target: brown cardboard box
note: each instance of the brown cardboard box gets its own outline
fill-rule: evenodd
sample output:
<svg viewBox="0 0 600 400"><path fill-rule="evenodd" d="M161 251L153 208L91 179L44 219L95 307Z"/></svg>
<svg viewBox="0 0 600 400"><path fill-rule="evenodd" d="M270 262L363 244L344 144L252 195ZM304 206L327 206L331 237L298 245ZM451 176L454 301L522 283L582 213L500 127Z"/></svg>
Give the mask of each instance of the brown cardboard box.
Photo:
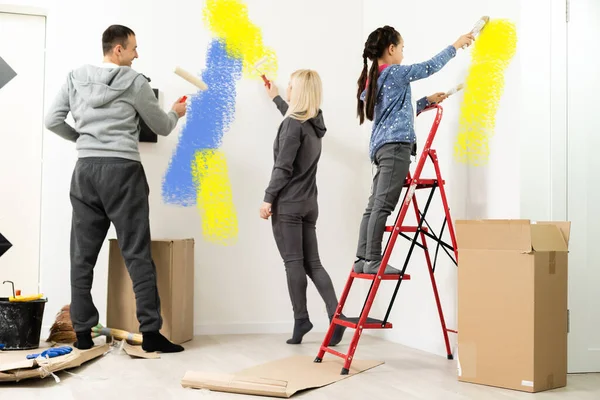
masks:
<svg viewBox="0 0 600 400"><path fill-rule="evenodd" d="M191 340L193 336L194 268L194 239L185 239L183 240L153 240L151 249L157 272L157 280L158 290L161 302L161 312L163 319L163 326L160 332L170 340L178 344ZM130 332L139 333L139 325L136 315L136 305L131 280L127 271L118 243L115 239L111 239L109 253L107 324L110 328L122 329Z"/></svg>
<svg viewBox="0 0 600 400"><path fill-rule="evenodd" d="M530 392L537 392L566 386L568 314L567 307L568 245L570 233L570 222L531 222L527 220L480 220L476 221L456 221L456 228L459 258L458 275L458 369L459 381L481 384Z"/></svg>

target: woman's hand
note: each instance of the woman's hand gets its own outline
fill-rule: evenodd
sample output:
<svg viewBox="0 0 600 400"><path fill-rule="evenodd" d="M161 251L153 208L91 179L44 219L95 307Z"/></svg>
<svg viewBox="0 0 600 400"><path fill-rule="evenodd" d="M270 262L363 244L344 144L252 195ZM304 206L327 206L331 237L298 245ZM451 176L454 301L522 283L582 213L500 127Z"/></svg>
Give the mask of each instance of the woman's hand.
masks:
<svg viewBox="0 0 600 400"><path fill-rule="evenodd" d="M259 213L261 218L267 220L272 215L271 208L272 204L270 203L263 202L262 206L260 208Z"/></svg>
<svg viewBox="0 0 600 400"><path fill-rule="evenodd" d="M427 97L427 100L429 104L439 104L445 100L448 96L444 93L440 92Z"/></svg>
<svg viewBox="0 0 600 400"><path fill-rule="evenodd" d="M271 81L269 85L264 85L267 93L271 100L273 100L275 97L279 95L279 92L277 86Z"/></svg>

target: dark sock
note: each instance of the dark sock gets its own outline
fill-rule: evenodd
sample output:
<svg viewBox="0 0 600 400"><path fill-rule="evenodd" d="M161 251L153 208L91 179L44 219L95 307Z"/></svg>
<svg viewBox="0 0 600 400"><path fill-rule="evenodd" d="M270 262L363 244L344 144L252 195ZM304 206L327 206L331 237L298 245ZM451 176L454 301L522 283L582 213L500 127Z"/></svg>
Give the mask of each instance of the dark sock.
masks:
<svg viewBox="0 0 600 400"><path fill-rule="evenodd" d="M346 327L341 325L336 325L331 339L330 338L329 346L335 346L340 343L343 337ZM344 316L342 313L340 316L342 319ZM330 322L331 324L332 317L330 317Z"/></svg>
<svg viewBox="0 0 600 400"><path fill-rule="evenodd" d="M91 334L91 330L90 332L78 333L76 333L77 340L74 344L74 347L79 348L77 349L84 350L91 349L94 345Z"/></svg>
<svg viewBox="0 0 600 400"><path fill-rule="evenodd" d="M142 349L147 352L158 352L167 353L180 352L184 350L182 346L172 343L159 332L151 332L143 333L143 338Z"/></svg>
<svg viewBox="0 0 600 400"><path fill-rule="evenodd" d="M296 319L295 321L293 333L293 337L285 342L288 344L300 344L302 341L304 335L310 331L313 327L313 325L308 318L303 319Z"/></svg>

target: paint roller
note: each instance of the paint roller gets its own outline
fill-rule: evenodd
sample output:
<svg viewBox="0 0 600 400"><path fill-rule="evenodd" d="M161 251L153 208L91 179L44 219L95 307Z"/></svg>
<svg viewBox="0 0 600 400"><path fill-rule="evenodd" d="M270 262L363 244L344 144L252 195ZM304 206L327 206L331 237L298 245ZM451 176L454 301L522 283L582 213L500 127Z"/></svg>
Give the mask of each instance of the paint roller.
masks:
<svg viewBox="0 0 600 400"><path fill-rule="evenodd" d="M259 67L267 61L267 57L263 57L260 59L254 64L254 68L258 71L265 84L269 89L271 85L271 84L269 80L267 79L265 75L259 68Z"/></svg>
<svg viewBox="0 0 600 400"><path fill-rule="evenodd" d="M208 86L198 77L186 71L179 67L176 67L174 72L179 76L190 83L195 86L202 91L207 90ZM187 100L187 96L183 96L180 100L180 104Z"/></svg>
<svg viewBox="0 0 600 400"><path fill-rule="evenodd" d="M490 20L489 16L482 16L477 22L471 31L471 33L474 37L479 35L489 21ZM466 49L467 45L463 45L462 49Z"/></svg>

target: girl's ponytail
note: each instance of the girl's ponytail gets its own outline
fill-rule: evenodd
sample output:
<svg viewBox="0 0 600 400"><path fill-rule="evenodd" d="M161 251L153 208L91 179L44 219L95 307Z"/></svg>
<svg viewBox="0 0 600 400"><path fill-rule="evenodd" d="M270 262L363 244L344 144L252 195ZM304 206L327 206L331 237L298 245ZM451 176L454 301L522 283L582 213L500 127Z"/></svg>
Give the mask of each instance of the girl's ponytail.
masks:
<svg viewBox="0 0 600 400"><path fill-rule="evenodd" d="M378 87L377 84L379 76L379 67L376 60L372 62L371 68L369 74L369 79L370 83L367 89L366 98L366 116L368 120L372 121L374 117L374 113L377 94Z"/></svg>
<svg viewBox="0 0 600 400"><path fill-rule="evenodd" d="M357 110L357 114L359 118L360 124L363 124L365 117L365 106L363 101L361 98L362 92L366 89L368 67L367 60L367 56L363 53L363 58L364 64L362 72L358 80L357 101L358 99Z"/></svg>

